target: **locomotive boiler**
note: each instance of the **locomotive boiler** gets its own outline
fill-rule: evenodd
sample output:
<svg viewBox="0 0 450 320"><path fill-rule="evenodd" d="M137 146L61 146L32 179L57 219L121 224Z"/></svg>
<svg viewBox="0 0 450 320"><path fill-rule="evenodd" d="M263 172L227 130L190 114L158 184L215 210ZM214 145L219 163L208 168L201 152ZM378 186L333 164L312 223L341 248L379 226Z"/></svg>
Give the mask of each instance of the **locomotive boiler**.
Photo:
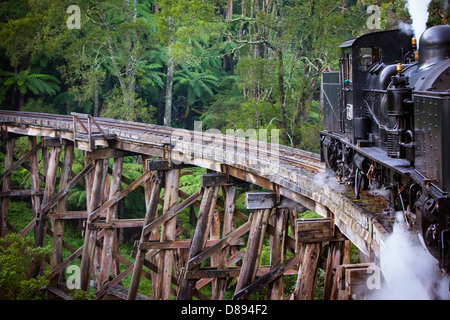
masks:
<svg viewBox="0 0 450 320"><path fill-rule="evenodd" d="M324 129L321 133L321 156L328 169L334 171L341 181L354 186L356 199L364 189L381 189L389 205L389 212L402 211L409 226L416 229L424 245L439 262L439 267L446 272L450 271L450 77L450 26L436 26L426 30L421 37L417 47L415 38L399 30L376 32L346 41L341 46L340 71L324 73L322 79L322 96L324 115Z"/></svg>

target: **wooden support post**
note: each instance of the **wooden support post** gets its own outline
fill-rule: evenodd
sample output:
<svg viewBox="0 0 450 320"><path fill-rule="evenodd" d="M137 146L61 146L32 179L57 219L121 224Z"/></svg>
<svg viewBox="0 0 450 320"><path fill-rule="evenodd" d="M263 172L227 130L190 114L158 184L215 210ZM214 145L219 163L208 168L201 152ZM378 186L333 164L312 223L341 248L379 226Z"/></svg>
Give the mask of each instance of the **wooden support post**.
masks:
<svg viewBox="0 0 450 320"><path fill-rule="evenodd" d="M375 290L381 288L384 281L381 275L381 272L378 266L373 263L362 263L358 264L344 264L339 266L338 271L340 283L339 294L339 300L348 300L351 298L358 300L367 298L367 295L373 294ZM374 286L373 280L374 276L379 278L375 281L379 281L379 287ZM374 272L378 272L378 274L374 274Z"/></svg>
<svg viewBox="0 0 450 320"><path fill-rule="evenodd" d="M40 189L39 176L39 167L38 154L33 152L30 157L30 162L29 169L30 177L31 191L36 192ZM38 216L41 204L41 199L39 195L33 195L31 197L33 217L34 219ZM29 149L32 150L37 146L37 137L29 137L28 140ZM34 238L36 238L37 228L34 228Z"/></svg>
<svg viewBox="0 0 450 320"><path fill-rule="evenodd" d="M43 165L44 171L44 175L46 178L46 174L48 171L49 153L48 151L49 151L47 147L42 147L41 149L41 153Z"/></svg>
<svg viewBox="0 0 450 320"><path fill-rule="evenodd" d="M112 228L107 228L104 235L100 271L98 282L98 288L100 289L109 279L109 277L113 260L113 256L115 247L115 242L117 241L117 237L116 230ZM115 158L113 164L113 168L109 192L109 199L111 199L116 193L120 191L120 179L122 175L123 162L124 158ZM117 204L112 206L108 209L106 219L106 223L110 222L118 217L117 212Z"/></svg>
<svg viewBox="0 0 450 320"><path fill-rule="evenodd" d="M214 187L214 192L213 199L211 203L210 211L209 215L210 221L209 226L210 224L210 240L220 240L220 232L221 226L220 221L219 210L216 206L217 199L219 190L219 187ZM211 267L219 267L219 261L220 257L219 253L211 255ZM217 281L215 278L212 283L212 296L213 300L217 300L218 291L217 286Z"/></svg>
<svg viewBox="0 0 450 320"><path fill-rule="evenodd" d="M61 151L61 147L52 147L51 150L50 157L48 163L48 169L46 177L46 181L42 203L46 203L53 197L57 175L58 166L60 158ZM36 235L35 242L35 247L43 247L45 238L47 231L48 220L41 218L39 213L38 219ZM32 276L35 277L40 273L41 266L34 265L32 269Z"/></svg>
<svg viewBox="0 0 450 320"><path fill-rule="evenodd" d="M144 265L145 255L145 251L139 248L135 260L131 282L128 293L127 300L134 300L136 297L138 289L143 265ZM146 212L145 221L144 225L148 225L151 222L156 218L160 192L161 188L161 183L159 178L153 185L150 193L149 198L146 202ZM154 233L144 234L144 227L141 234L140 243L142 243L149 240L153 237ZM152 280L157 279L152 276ZM146 186L147 191L148 186ZM148 193L146 191L146 196Z"/></svg>
<svg viewBox="0 0 450 320"><path fill-rule="evenodd" d="M92 187L94 179L95 174L95 170L90 170L85 176L85 181L86 201L86 207L88 211L88 215L90 213L89 211L91 199ZM95 169L95 163L96 162L91 159L90 153L84 152L84 164L86 168L92 162Z"/></svg>
<svg viewBox="0 0 450 320"><path fill-rule="evenodd" d="M320 254L321 250L321 242L310 242L300 244L300 262L297 281L295 289L291 298L293 300L314 300L314 293L316 282L317 271L319 263Z"/></svg>
<svg viewBox="0 0 450 320"><path fill-rule="evenodd" d="M339 289L338 272L339 266L345 263L346 264L350 262L350 247L350 243L349 239L344 241L331 241L329 244L328 254L326 266L326 273L325 277L324 286L323 300L338 300L338 295Z"/></svg>
<svg viewBox="0 0 450 320"><path fill-rule="evenodd" d="M48 168L46 174L46 180L44 192L41 205L45 204L52 198L54 194L57 175L58 166L60 158L61 152L61 147L53 147L48 158ZM47 225L45 219L40 219L42 217L37 217L39 218L39 230L38 241L35 241L36 246L43 246ZM42 213L42 206L39 212Z"/></svg>
<svg viewBox="0 0 450 320"><path fill-rule="evenodd" d="M272 210L270 209L258 209L251 215L252 224L247 245L246 253L239 277L235 292L236 294L249 284L254 281L259 263L262 246L268 222L269 216Z"/></svg>
<svg viewBox="0 0 450 320"><path fill-rule="evenodd" d="M224 203L224 214L222 235L224 237L231 233L233 228L233 216L235 208L236 186L229 186L227 187L223 187ZM227 278L219 278L215 281L217 281L216 289L213 293L213 300L223 300L224 298L226 287ZM231 253L230 247L228 246L221 250L219 256L219 263L218 265L219 269L226 269L228 266L228 258Z"/></svg>
<svg viewBox="0 0 450 320"><path fill-rule="evenodd" d="M157 291L154 299L163 300L169 300L170 296L170 288L174 258L172 250L161 250L158 263L158 268L160 271L157 284ZM164 213L168 212L171 208L177 204L178 200L180 170L171 170L166 172L165 190L164 197L164 204L163 211ZM176 234L176 218L174 217L163 224L161 232L161 241L168 241L175 240Z"/></svg>
<svg viewBox="0 0 450 320"><path fill-rule="evenodd" d="M160 194L162 176L163 172L157 172L156 181L155 183L148 180L144 182L144 190L146 209L146 215L145 220L144 227L148 225L151 222L155 220L158 216L158 203L161 203ZM143 228L141 236L141 240L144 239L155 241L159 241L159 232L157 228L153 229L148 235L148 236L144 234L144 228ZM158 273L152 270L151 272L152 294L154 298L156 289L156 284L158 280ZM148 156L143 158L143 172L151 171L148 167L148 161L152 158ZM156 254L150 257L150 261L156 266L158 265L158 255ZM156 191L158 194L155 200L153 195ZM158 191L154 190L155 185L157 183ZM154 202L154 201L157 201L156 208ZM134 274L135 271L133 269L133 277L135 277ZM131 299L132 295L128 298Z"/></svg>
<svg viewBox="0 0 450 320"><path fill-rule="evenodd" d="M198 220L194 235L192 239L188 259L188 261L196 256L201 252L205 250L208 236L208 232L210 221L210 216L212 204L217 187L209 187L205 189L199 212ZM193 295L193 291L195 287L195 280L187 279L183 276L182 282L180 284L177 300L191 300ZM186 268L186 271L193 271L194 269L189 267L189 261ZM196 266L195 269L198 269Z"/></svg>
<svg viewBox="0 0 450 320"><path fill-rule="evenodd" d="M97 241L96 243L93 259L92 261L93 265L92 269L93 273L92 274L94 282L97 286L97 291L100 286L99 278L100 278L101 263L103 250L103 246L99 246ZM100 186L101 189L98 194L99 198L97 201L101 204L105 201L105 186L107 181L108 173L108 159L103 159L103 166L101 179ZM99 229L94 224L98 219L90 215L88 220L92 225L95 229ZM102 230L104 235L106 232L106 230Z"/></svg>
<svg viewBox="0 0 450 320"><path fill-rule="evenodd" d="M272 270L276 268L285 261L286 249L287 223L289 213L289 209L277 209L277 215L272 216L272 224L274 225L275 229L274 235L270 237L271 257L270 262ZM283 281L282 277L281 277L269 284L268 289L268 300L283 300Z"/></svg>
<svg viewBox="0 0 450 320"><path fill-rule="evenodd" d="M321 219L298 219L296 222L296 231L297 251L300 256L300 263L297 281L295 289L291 297L294 300L313 300L320 255L323 242L331 240L333 236L333 224L330 218Z"/></svg>
<svg viewBox="0 0 450 320"><path fill-rule="evenodd" d="M50 270L52 270L58 265L62 262L62 248L64 228L64 219L55 219L53 223L53 236L52 243L53 253L50 262ZM60 179L60 183L59 190L62 191L69 183L71 172L73 160L74 152L74 145L67 145L65 146L63 167L61 171ZM66 212L67 198L68 198L67 194L57 201L56 213L61 213Z"/></svg>
<svg viewBox="0 0 450 320"><path fill-rule="evenodd" d="M97 229L92 227L90 219L87 219L84 240L84 245L82 255L80 278L80 284L81 290L87 291L89 287L91 272L92 274L92 269L95 251L97 236ZM89 204L88 211L91 214L95 209L101 205L103 190L102 179L103 181L103 172L104 166L103 162L108 160L97 160L95 163L95 168Z"/></svg>
<svg viewBox="0 0 450 320"><path fill-rule="evenodd" d="M9 197L3 197L1 201L0 224L0 237L5 239L7 228L7 219L8 211ZM6 173L12 165L14 155L14 151L15 139L11 136L6 142L6 150L4 166L4 170ZM4 192L10 191L11 174L7 174L3 180L2 189L3 193Z"/></svg>

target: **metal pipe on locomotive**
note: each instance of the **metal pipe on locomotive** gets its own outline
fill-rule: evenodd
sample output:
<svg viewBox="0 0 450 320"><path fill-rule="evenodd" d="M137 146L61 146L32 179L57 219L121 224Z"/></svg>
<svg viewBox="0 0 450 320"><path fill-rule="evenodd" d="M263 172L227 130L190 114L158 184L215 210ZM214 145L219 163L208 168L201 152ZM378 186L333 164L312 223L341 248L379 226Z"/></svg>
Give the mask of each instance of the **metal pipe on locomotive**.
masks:
<svg viewBox="0 0 450 320"><path fill-rule="evenodd" d="M448 273L450 268L450 26L435 26L425 31L421 37L417 48L415 38L399 30L376 32L346 41L340 47L342 52L339 71L324 73L322 79L322 96L324 115L324 129L321 133L321 151L322 161L326 162L328 170L333 170L343 183L354 185L356 198L360 197L360 192L365 189L384 189L389 206L389 214L398 211L403 212L408 224L417 231L428 250L439 262L439 267Z"/></svg>

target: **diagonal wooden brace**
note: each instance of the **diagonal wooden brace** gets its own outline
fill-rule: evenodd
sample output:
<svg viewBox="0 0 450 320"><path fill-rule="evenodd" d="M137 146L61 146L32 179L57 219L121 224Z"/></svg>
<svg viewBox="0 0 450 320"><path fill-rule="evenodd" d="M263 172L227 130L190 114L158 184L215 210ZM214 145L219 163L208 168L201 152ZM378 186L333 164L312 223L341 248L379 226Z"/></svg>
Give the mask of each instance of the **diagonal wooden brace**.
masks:
<svg viewBox="0 0 450 320"><path fill-rule="evenodd" d="M77 175L72 179L68 185L55 196L41 208L41 215L43 215L47 213L53 207L57 204L58 200L59 200L67 194L84 176L94 168L94 162L91 162Z"/></svg>

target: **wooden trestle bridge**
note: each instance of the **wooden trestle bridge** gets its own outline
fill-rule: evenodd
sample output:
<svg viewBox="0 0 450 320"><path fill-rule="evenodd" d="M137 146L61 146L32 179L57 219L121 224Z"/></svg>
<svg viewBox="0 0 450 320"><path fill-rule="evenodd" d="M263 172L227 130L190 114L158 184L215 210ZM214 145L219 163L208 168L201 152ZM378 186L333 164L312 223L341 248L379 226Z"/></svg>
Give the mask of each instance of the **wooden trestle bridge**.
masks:
<svg viewBox="0 0 450 320"><path fill-rule="evenodd" d="M13 231L24 236L33 230L36 246L43 246L46 235L52 238L53 253L49 262L33 267L36 275L48 268L51 282L48 290L62 298L69 298L64 288L64 270L77 259L81 259L80 284L82 290L88 290L92 285L98 298L144 299L209 299L199 289L212 281L212 299L222 300L230 277L237 280L233 299L244 299L263 288L267 288L268 299L312 299L318 265L326 269L324 299L348 299L357 287L363 286L368 263L350 265L350 241L373 263L379 258L387 233L375 214L369 213L350 198L315 178L326 171L318 155L287 147L242 138L92 117L83 113L68 116L6 111L0 111L2 151L6 156L2 175L0 236ZM34 218L24 230L18 230L7 221L9 198L16 196L30 196ZM144 192L146 209L142 219L118 219L118 202L134 190ZM142 227L133 262L118 254L117 247L117 228ZM201 189L190 196L179 189L180 174L189 166L206 167L207 173L201 176ZM63 240L65 219L81 219L85 221L84 245L74 249ZM195 231L192 239L177 239L177 213L193 205L199 208L192 227ZM86 188L87 211L71 212L66 209L68 193L78 183ZM125 156L142 156L142 176L133 182L121 174ZM261 186L268 192L246 192L247 215L235 208L236 186L245 183ZM30 172L31 190L11 190L11 172L22 166ZM75 147L83 151L85 166L78 174L71 171ZM270 266L259 266L264 237L270 237ZM14 154L15 139L28 137L29 151L18 158ZM296 219L300 205L324 217L319 219ZM294 292L283 292L283 278L287 275L298 275ZM138 290L141 277L151 279L152 297L145 296ZM130 287L121 286L126 275L132 275ZM38 153L42 154L44 170L39 170ZM63 247L72 252L67 259L63 259ZM158 205L162 206L162 215L158 215ZM127 266L123 272L119 267L119 263ZM128 186L121 189L121 182ZM113 159L112 168L107 165Z"/></svg>

